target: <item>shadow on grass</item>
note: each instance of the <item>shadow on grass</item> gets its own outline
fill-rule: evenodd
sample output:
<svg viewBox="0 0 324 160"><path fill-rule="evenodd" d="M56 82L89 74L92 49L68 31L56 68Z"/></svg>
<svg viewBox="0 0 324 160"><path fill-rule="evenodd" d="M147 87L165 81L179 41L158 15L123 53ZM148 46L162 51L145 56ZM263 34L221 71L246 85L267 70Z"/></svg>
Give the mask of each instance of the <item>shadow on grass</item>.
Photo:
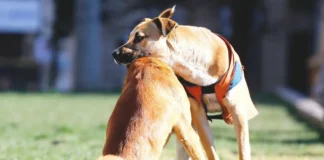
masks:
<svg viewBox="0 0 324 160"><path fill-rule="evenodd" d="M58 126L56 127L55 128L55 133L58 134L64 134L62 133L66 134L70 134L73 133L73 128L68 126Z"/></svg>
<svg viewBox="0 0 324 160"><path fill-rule="evenodd" d="M106 130L107 124L108 123L102 123L98 125L97 125L96 129L101 130Z"/></svg>
<svg viewBox="0 0 324 160"><path fill-rule="evenodd" d="M250 142L256 144L289 144L287 145L294 144L317 144L319 143L324 144L324 141L319 138L319 136L315 136L307 137L301 136L302 132L300 132L297 130L253 130L250 134ZM224 139L224 140L236 143L237 141L235 135L228 133L234 133L234 127L232 128L218 127L217 128L213 128L213 136L217 142L218 139ZM303 138L298 138L298 137L302 137Z"/></svg>
<svg viewBox="0 0 324 160"><path fill-rule="evenodd" d="M316 144L320 142L320 143L324 144L324 142L319 140L318 138L304 138L304 139L288 140L283 140L282 143L289 144Z"/></svg>
<svg viewBox="0 0 324 160"><path fill-rule="evenodd" d="M303 123L308 128L306 129L317 131L315 132L319 133L319 141L321 141L324 145L324 130L321 128L320 128L312 123L311 121L301 117L293 107L289 107L288 105L285 105L287 109L287 110L294 119L295 120L299 122L299 123Z"/></svg>
<svg viewBox="0 0 324 160"><path fill-rule="evenodd" d="M274 99L272 100L276 100L282 104L288 112L293 119L298 122L302 124L307 127L307 129L315 131L320 134L317 142L319 142L319 141L324 144L324 130L321 128L320 128L312 123L311 120L303 118L292 105L284 101L277 96L273 95ZM296 140L297 142L299 141L297 140Z"/></svg>
<svg viewBox="0 0 324 160"><path fill-rule="evenodd" d="M251 138L251 142L262 143L270 143L293 144L311 144L320 143L324 144L324 131L317 127L313 125L310 121L306 120L300 116L300 114L288 103L284 101L277 96L273 94L267 94L260 93L252 95L254 103L259 104L264 104L265 107L284 107L285 109L289 114L291 118L292 118L300 124L305 126L307 130L316 132L320 135L319 136L312 138L290 139L284 139L268 138L271 137L276 137L274 136L268 136L266 137L256 136L258 138ZM305 133L305 131L300 130L253 130L253 134L249 137L255 137L256 134L257 135L282 135L296 137L303 132ZM230 129L230 130L226 128L218 128L216 129L221 131L221 133L217 132L218 135L214 135L215 137L219 137L226 138L226 137L231 141L236 141L236 138L231 137L226 134L228 132L232 132L234 131L234 127Z"/></svg>

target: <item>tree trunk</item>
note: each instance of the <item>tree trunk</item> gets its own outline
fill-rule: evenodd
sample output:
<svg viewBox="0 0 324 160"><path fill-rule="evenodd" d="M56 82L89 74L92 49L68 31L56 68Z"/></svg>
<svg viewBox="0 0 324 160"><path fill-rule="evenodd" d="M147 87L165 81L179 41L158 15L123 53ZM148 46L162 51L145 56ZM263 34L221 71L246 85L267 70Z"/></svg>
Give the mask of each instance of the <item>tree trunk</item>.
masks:
<svg viewBox="0 0 324 160"><path fill-rule="evenodd" d="M318 1L317 18L318 22L317 23L317 30L314 35L317 35L316 41L317 40L315 53L309 60L310 81L312 89L311 93L311 97L318 101L323 107L324 105L324 46L322 45L324 41L324 10L323 12L324 6L324 1Z"/></svg>
<svg viewBox="0 0 324 160"><path fill-rule="evenodd" d="M253 85L257 84L250 80L249 72L253 71L254 66L249 64L253 63L253 61L250 63L248 59L249 55L248 55L250 45L252 41L251 40L251 29L253 18L253 10L255 6L256 0L240 1L242 0L236 0L232 1L232 18L233 33L230 41L233 46L238 54L239 54L242 64L245 66L246 70L245 69L247 81L250 88L250 89L255 88ZM251 79L254 80L256 79ZM253 83L248 83L251 82Z"/></svg>

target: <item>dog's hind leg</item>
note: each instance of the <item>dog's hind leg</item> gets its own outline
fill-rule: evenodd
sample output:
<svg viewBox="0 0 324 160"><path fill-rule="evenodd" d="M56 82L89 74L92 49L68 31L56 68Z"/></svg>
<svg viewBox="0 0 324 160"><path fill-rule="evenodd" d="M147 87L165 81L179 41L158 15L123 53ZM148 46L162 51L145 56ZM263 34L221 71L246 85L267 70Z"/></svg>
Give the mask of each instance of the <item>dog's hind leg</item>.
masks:
<svg viewBox="0 0 324 160"><path fill-rule="evenodd" d="M237 141L238 141L239 159L240 160L251 160L251 151L249 139L248 121L244 113L244 112L240 109L244 107L238 105L234 106L232 105L231 107L227 107L229 111L233 118L233 124L235 129ZM227 103L227 106L230 106L230 103ZM227 100L223 101L226 102L226 101Z"/></svg>
<svg viewBox="0 0 324 160"><path fill-rule="evenodd" d="M237 86L233 88L228 92L223 100L224 104L231 115L232 115L234 128L235 128L236 136L238 144L239 158L241 160L251 160L251 148L249 138L249 131L248 120L256 116L258 113L251 99L245 80L243 79Z"/></svg>
<svg viewBox="0 0 324 160"><path fill-rule="evenodd" d="M173 128L174 132L176 135L178 140L183 146L187 152L193 160L204 160L206 159L203 151L199 137L194 130L191 125L191 121L190 121L184 117L186 116L181 115L181 117L179 121Z"/></svg>

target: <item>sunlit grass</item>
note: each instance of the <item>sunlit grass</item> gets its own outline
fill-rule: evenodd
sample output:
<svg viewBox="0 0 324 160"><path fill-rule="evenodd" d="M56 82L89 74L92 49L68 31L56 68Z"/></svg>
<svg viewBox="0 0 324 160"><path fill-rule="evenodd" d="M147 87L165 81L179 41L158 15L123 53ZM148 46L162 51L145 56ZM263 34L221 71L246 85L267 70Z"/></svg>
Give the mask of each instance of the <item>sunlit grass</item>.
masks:
<svg viewBox="0 0 324 160"><path fill-rule="evenodd" d="M74 95L46 94L21 94L8 93L4 94L0 94L0 160L9 160L13 159L24 160L53 160L78 159L91 160L96 158L100 153L104 143L106 123L117 99L119 95L105 94L78 94ZM249 122L253 160L319 160L324 158L324 144L320 143L318 133L308 127L302 122L295 120L285 106L276 98L263 96L259 96L255 98L260 115ZM237 159L237 144L234 132L233 126L226 125L223 121L212 121L214 139L217 151L221 158L225 160ZM161 158L165 160L174 159L175 153L175 139L173 136Z"/></svg>

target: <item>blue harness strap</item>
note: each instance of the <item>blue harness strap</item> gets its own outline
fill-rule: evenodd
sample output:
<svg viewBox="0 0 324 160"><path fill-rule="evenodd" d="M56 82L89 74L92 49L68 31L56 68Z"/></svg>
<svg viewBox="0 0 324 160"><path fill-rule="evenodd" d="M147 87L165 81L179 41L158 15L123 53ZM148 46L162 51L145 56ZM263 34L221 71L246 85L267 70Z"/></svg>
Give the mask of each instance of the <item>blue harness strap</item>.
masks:
<svg viewBox="0 0 324 160"><path fill-rule="evenodd" d="M242 67L240 64L240 62L239 64L236 60L235 64L234 75L229 87L228 91L229 91L237 85L242 79L243 72Z"/></svg>

